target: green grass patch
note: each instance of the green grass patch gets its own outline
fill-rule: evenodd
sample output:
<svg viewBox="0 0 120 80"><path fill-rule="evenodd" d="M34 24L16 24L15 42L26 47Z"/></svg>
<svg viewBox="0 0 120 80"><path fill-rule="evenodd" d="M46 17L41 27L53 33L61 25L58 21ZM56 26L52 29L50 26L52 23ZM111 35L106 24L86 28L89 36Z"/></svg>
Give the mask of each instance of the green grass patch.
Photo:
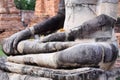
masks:
<svg viewBox="0 0 120 80"><path fill-rule="evenodd" d="M0 56L6 56L4 52L3 53L2 48L0 44Z"/></svg>
<svg viewBox="0 0 120 80"><path fill-rule="evenodd" d="M120 80L120 77L119 77L117 78L116 79L116 80Z"/></svg>

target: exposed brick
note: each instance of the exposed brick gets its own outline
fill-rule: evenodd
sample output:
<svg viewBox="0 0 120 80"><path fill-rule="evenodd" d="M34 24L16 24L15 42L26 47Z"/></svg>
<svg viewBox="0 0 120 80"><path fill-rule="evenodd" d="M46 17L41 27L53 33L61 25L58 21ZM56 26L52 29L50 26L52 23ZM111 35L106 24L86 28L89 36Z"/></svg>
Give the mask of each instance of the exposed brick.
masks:
<svg viewBox="0 0 120 80"><path fill-rule="evenodd" d="M0 14L0 21L4 21L3 20L7 21L11 21L12 19L12 21L15 20L20 21L20 16L17 14L8 14L10 15L6 14Z"/></svg>
<svg viewBox="0 0 120 80"><path fill-rule="evenodd" d="M119 2L119 5L118 5L118 16L120 16L120 2ZM120 1L120 0L119 0Z"/></svg>
<svg viewBox="0 0 120 80"><path fill-rule="evenodd" d="M1 0L0 3L0 30L5 30L5 33L4 31L1 35L0 33L0 38L4 38L9 36L10 35L11 35L16 32L22 29L22 24L20 20L21 20L21 18L19 14L20 12L20 10L16 9L14 2L14 0ZM4 34L7 33L9 34Z"/></svg>
<svg viewBox="0 0 120 80"><path fill-rule="evenodd" d="M41 15L45 15L54 16L56 13L58 9L58 6L59 0L36 0L35 14L35 15L39 15L37 16Z"/></svg>

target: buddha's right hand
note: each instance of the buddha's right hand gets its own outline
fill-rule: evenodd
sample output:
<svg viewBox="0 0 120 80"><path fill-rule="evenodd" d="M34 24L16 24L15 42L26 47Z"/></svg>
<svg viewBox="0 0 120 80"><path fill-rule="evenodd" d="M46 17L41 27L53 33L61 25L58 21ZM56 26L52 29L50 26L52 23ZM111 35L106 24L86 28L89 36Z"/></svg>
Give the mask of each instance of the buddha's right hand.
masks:
<svg viewBox="0 0 120 80"><path fill-rule="evenodd" d="M8 55L14 55L18 54L17 47L18 43L23 40L29 39L32 35L32 33L30 29L28 28L26 29L21 31L14 34L8 38L7 37L4 41L3 39L2 46L2 48L4 52Z"/></svg>

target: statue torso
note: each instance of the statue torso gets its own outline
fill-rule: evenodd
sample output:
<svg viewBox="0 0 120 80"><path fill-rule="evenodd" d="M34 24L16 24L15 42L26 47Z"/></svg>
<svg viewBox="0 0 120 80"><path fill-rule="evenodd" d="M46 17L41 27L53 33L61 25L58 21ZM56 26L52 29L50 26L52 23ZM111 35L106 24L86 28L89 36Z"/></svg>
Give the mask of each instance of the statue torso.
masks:
<svg viewBox="0 0 120 80"><path fill-rule="evenodd" d="M68 30L72 28L76 27L80 25L84 22L93 18L96 17L96 8L97 0L65 0L65 6L66 14L65 12L66 15L64 27L65 30Z"/></svg>
<svg viewBox="0 0 120 80"><path fill-rule="evenodd" d="M107 5L106 2L107 1L113 1L111 0L65 0L65 9L66 13L65 14L66 16L64 25L64 29L67 31L68 31L73 28L76 27L80 26L81 25L86 21L90 20L96 17L97 15L98 17L97 12L98 6L98 2L103 1L103 4L104 2L106 6ZM94 32L88 35L85 35L84 39L85 37L85 39L89 38L93 38L91 39L95 38L104 37L108 37L112 38L113 34L112 36L113 32L113 28L110 26L104 26L104 27L100 29L102 30L94 31L95 30L91 31ZM105 14L111 15L112 11L111 13L107 13ZM112 4L111 3L111 2L107 2L108 3ZM116 15L115 13L114 15Z"/></svg>

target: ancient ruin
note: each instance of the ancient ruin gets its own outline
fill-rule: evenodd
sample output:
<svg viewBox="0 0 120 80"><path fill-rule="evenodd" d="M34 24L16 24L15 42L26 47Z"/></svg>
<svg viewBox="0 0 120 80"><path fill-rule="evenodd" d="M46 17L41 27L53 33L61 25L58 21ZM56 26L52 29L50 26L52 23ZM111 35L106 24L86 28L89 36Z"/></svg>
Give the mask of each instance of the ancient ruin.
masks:
<svg viewBox="0 0 120 80"><path fill-rule="evenodd" d="M35 66L25 65L14 63L8 61L4 58L0 58L0 69L3 69L0 71L0 80L117 80L117 79L119 80L120 74L119 64L118 63L118 68L115 67L108 71L105 71L101 69L88 67L83 68L71 69L54 69L39 67ZM37 0L36 8L35 10L35 14L33 18L32 16L31 23L28 25L31 26L35 24L39 21L41 21L55 15L56 14L57 8L58 0L46 0L48 1L42 0ZM17 28L19 23L20 23L18 30L20 30L19 28L23 26L20 20L21 20L21 17L19 15L19 11L18 9L16 13L16 9L17 8L13 7L12 11L11 8L7 7L9 9L5 9L7 8L3 6L5 5L1 5L1 13L2 17L1 21L10 21L12 16L12 15L16 15L17 17L18 24L17 24L15 23L16 19L14 20L15 19L11 20L14 21L11 26L13 26L12 29L14 26L16 24ZM4 34L4 29L6 32L6 28L1 30L3 30L2 34L3 32ZM5 15L9 16L7 15L9 14L10 16L6 18ZM0 4L6 3L4 1L4 0ZM12 2L13 5L13 0L9 0ZM117 36L119 37L119 33ZM25 59L28 61L30 60ZM117 60L118 62L120 61L118 60ZM5 71L3 72L2 70L3 70ZM49 6L48 4L49 2ZM14 10L15 8L15 12ZM4 18L5 16L5 20ZM13 18L15 18L14 16ZM17 31L16 29L15 31ZM39 5L40 4L42 5ZM49 8L46 8L47 7ZM2 22L1 23L2 25ZM10 27L10 24L9 25Z"/></svg>

